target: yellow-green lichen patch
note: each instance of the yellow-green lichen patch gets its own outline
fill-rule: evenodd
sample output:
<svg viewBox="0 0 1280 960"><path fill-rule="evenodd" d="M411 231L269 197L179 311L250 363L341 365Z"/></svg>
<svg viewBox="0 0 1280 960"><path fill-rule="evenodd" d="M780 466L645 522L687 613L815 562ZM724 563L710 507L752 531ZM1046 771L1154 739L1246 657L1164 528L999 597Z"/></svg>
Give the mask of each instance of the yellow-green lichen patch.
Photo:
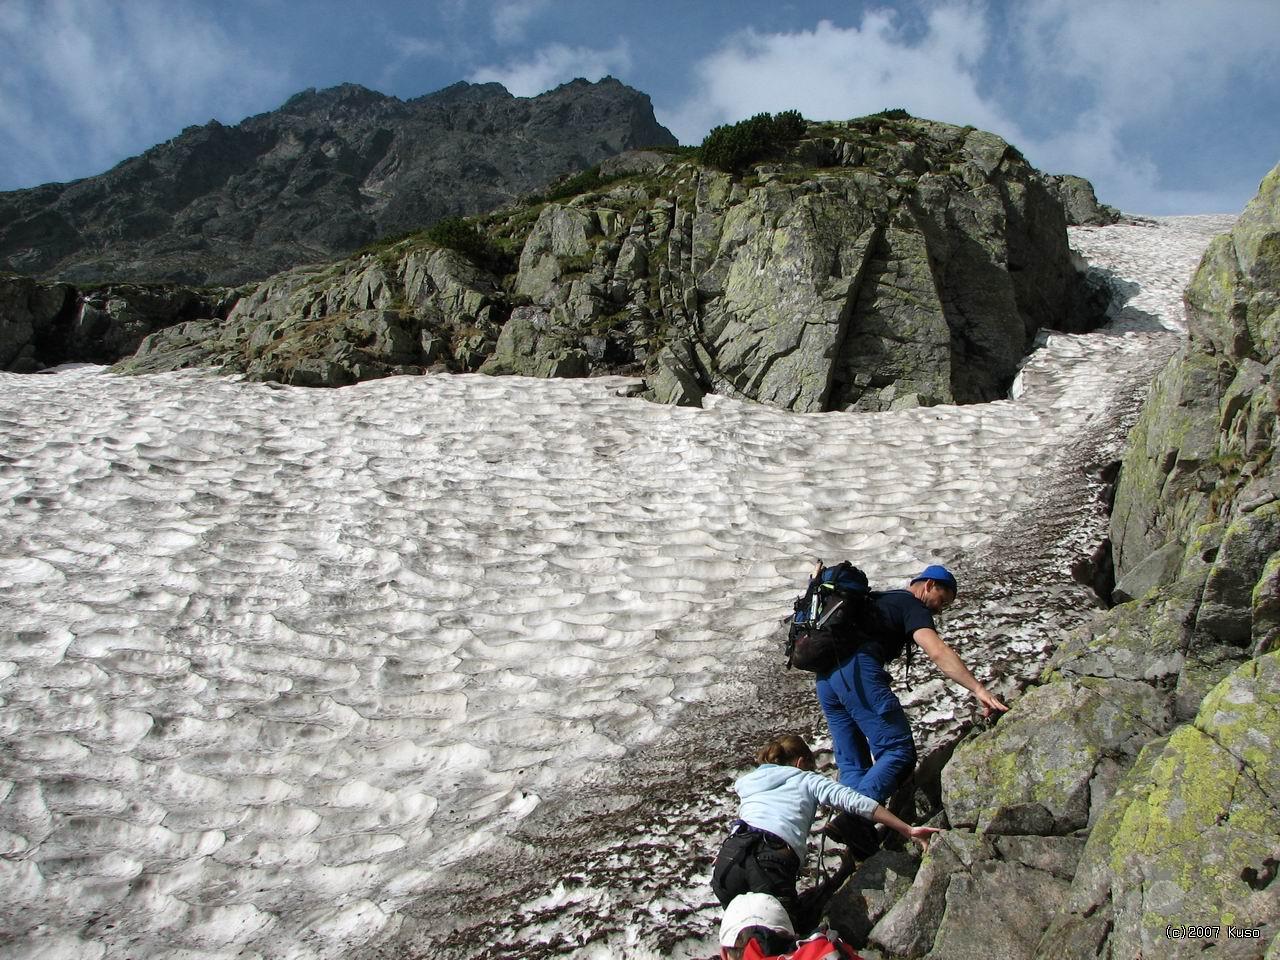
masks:
<svg viewBox="0 0 1280 960"><path fill-rule="evenodd" d="M1122 906L1118 912L1138 918L1145 929L1157 929L1191 915L1215 918L1214 922L1261 921L1273 918L1247 916L1258 906L1246 876L1261 869L1268 857L1274 857L1280 826L1280 807L1268 744L1280 733L1280 713L1275 702L1280 694L1280 658L1274 655L1243 666L1212 690L1194 724L1184 725L1134 767L1096 827L1085 853L1085 861L1104 856L1113 875L1111 899Z"/></svg>
<svg viewBox="0 0 1280 960"><path fill-rule="evenodd" d="M1041 828L1063 833L1083 828L1088 822L1090 785L1098 763L1105 757L1133 757L1145 742L1162 733L1169 719L1163 697L1149 685L1129 681L1086 677L1042 686L1029 692L995 730L961 747L943 773L944 800L951 822L985 830L998 823L1000 832L1036 832ZM1053 823L1036 823L1046 813Z"/></svg>
<svg viewBox="0 0 1280 960"><path fill-rule="evenodd" d="M1124 815L1112 847L1111 863L1114 870L1124 872L1128 865L1138 860L1161 855L1193 843L1201 833L1203 824L1214 822L1229 809L1238 773L1235 763L1207 737L1192 727L1183 726L1173 734L1152 766L1150 787L1146 794L1131 804Z"/></svg>
<svg viewBox="0 0 1280 960"><path fill-rule="evenodd" d="M1250 776L1267 790L1280 798L1280 766L1277 762L1277 750L1280 746L1280 653L1273 653L1245 664L1215 687L1206 698L1196 719L1196 726L1245 765Z"/></svg>
<svg viewBox="0 0 1280 960"><path fill-rule="evenodd" d="M1176 677L1184 665L1187 642L1187 622L1198 603L1203 586L1203 574L1175 582L1159 589L1142 600L1123 604L1108 611L1092 624L1071 635L1050 660L1042 679L1047 682L1053 674L1157 682Z"/></svg>

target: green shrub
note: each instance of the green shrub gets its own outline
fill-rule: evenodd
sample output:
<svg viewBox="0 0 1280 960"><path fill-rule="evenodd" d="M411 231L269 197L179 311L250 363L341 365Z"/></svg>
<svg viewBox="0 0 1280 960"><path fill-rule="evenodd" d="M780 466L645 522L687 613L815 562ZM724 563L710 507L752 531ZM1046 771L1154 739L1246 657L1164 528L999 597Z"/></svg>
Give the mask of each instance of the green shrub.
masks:
<svg viewBox="0 0 1280 960"><path fill-rule="evenodd" d="M462 217L447 217L435 223L424 232L424 238L438 246L454 250L474 259L480 259L489 253L490 241L474 224Z"/></svg>
<svg viewBox="0 0 1280 960"><path fill-rule="evenodd" d="M546 200L553 201L570 198L587 192L599 190L609 184L621 179L624 175L619 174L609 175L603 175L598 165L551 186L545 195Z"/></svg>
<svg viewBox="0 0 1280 960"><path fill-rule="evenodd" d="M873 138L881 143L888 144L909 135L909 121L915 120L907 111L900 108L893 108L849 120L849 127L851 131Z"/></svg>
<svg viewBox="0 0 1280 960"><path fill-rule="evenodd" d="M568 255L559 257L558 262L562 274L584 274L590 271L593 265L593 257L591 253L578 255Z"/></svg>
<svg viewBox="0 0 1280 960"><path fill-rule="evenodd" d="M689 145L679 145L673 146L664 145L645 148L646 150L679 158L686 157L692 157L696 159L699 149L698 147Z"/></svg>
<svg viewBox="0 0 1280 960"><path fill-rule="evenodd" d="M351 259L357 259L369 255L376 255L384 259L391 255L394 247L407 240L420 235L419 232L411 231L407 232L403 231L392 234L386 235L359 248L351 255Z"/></svg>
<svg viewBox="0 0 1280 960"><path fill-rule="evenodd" d="M454 250L481 267L500 274L510 272L512 267L512 256L469 220L461 217L446 217L428 228L422 235L428 241L440 247Z"/></svg>
<svg viewBox="0 0 1280 960"><path fill-rule="evenodd" d="M774 115L762 113L735 124L715 127L707 136L698 151L703 163L729 173L741 173L749 166L762 160L783 156L805 133L807 125L799 111L791 110Z"/></svg>
<svg viewBox="0 0 1280 960"><path fill-rule="evenodd" d="M798 110L788 110L777 114L773 119L774 136L788 148L801 138L807 130L807 123Z"/></svg>
<svg viewBox="0 0 1280 960"><path fill-rule="evenodd" d="M602 174L599 165L579 173L553 183L544 192L521 197L521 203L525 205L534 205L572 198L588 192L601 190L608 185L631 174Z"/></svg>

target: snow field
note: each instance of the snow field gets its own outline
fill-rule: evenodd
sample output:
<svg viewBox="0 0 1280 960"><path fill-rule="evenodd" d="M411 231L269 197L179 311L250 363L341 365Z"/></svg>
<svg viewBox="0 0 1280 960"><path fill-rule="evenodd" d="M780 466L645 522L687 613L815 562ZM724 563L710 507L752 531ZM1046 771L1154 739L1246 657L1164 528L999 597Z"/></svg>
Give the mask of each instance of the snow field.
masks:
<svg viewBox="0 0 1280 960"><path fill-rule="evenodd" d="M472 376L397 378L328 391L281 388L194 372L125 379L89 367L31 376L0 374L0 923L0 942L11 957L334 957L357 946L394 941L405 904L607 761L627 756L671 730L687 707L720 698L735 667L762 653L814 559L857 556L878 584L903 580L929 561L956 562L977 552L1049 484L1059 453L1128 402L1183 329L1179 293L1206 242L1232 218L1169 218L1153 224L1072 231L1073 245L1139 288L1107 331L1046 338L1006 402L867 415L789 413L718 398L701 411L652 405L626 396L633 380L546 381ZM620 953L649 950L633 930L618 935ZM929 704L942 717L956 712L954 689Z"/></svg>

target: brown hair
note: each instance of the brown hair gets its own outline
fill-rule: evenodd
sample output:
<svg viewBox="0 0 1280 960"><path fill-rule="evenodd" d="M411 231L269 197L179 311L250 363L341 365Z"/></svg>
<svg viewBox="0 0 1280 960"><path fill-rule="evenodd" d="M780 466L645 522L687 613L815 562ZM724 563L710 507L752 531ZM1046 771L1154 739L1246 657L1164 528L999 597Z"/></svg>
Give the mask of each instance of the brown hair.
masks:
<svg viewBox="0 0 1280 960"><path fill-rule="evenodd" d="M811 767L813 763L812 751L803 737L793 733L786 733L773 738L760 749L756 757L757 762L762 764L793 765L797 759L805 759Z"/></svg>

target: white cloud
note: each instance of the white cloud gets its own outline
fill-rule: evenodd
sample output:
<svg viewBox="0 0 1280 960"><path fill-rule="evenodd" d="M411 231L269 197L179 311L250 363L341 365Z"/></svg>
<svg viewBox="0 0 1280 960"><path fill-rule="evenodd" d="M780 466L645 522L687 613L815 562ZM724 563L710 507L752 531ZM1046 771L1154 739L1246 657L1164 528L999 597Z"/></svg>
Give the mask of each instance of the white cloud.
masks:
<svg viewBox="0 0 1280 960"><path fill-rule="evenodd" d="M1027 71L1051 91L1054 85L1043 81L1064 76L1083 83L1101 107L1117 119L1138 119L1208 101L1220 95L1236 73L1243 71L1280 80L1280 61L1276 54L1276 37L1280 35L1280 5L1273 0L1146 0L1119 5L1112 0L1038 0L1020 7L1013 39L1019 44Z"/></svg>
<svg viewBox="0 0 1280 960"><path fill-rule="evenodd" d="M29 175L53 169L64 179L92 174L175 134L181 127L220 116L233 122L260 105L264 90L282 91L283 79L277 71L254 61L244 47L194 6L161 0L132 0L127 4L103 4L88 0L9 0L0 19L0 150L9 160L6 187L30 183Z"/></svg>
<svg viewBox="0 0 1280 960"><path fill-rule="evenodd" d="M528 59L478 68L468 78L472 83L499 82L515 96L534 96L563 83L579 77L595 82L605 76L624 74L631 68L631 57L624 41L609 49L598 49L552 44L535 51Z"/></svg>
<svg viewBox="0 0 1280 960"><path fill-rule="evenodd" d="M447 60L457 53L446 41L435 39L401 34L388 36L385 40L393 55L383 64L378 76L378 88L383 89L394 87L401 74L409 67L424 61Z"/></svg>
<svg viewBox="0 0 1280 960"><path fill-rule="evenodd" d="M1017 6L964 0L918 1L924 17L912 26L894 10L869 10L855 27L842 27L823 20L810 30L770 33L748 30L734 34L692 68L692 80L682 102L658 104L657 117L684 143L699 143L711 127L755 114L795 108L810 119L843 119L898 106L918 116L981 127L1004 136L1047 172L1080 174L1093 180L1103 200L1140 213L1199 212L1234 209L1224 185L1168 187L1182 158L1152 155L1144 133L1162 125L1194 130L1192 111L1238 110L1242 124L1273 121L1247 117L1249 104L1229 101L1241 83L1280 90L1280 63L1274 41L1280 34L1280 4L1272 0L1136 0L1029 0Z"/></svg>
<svg viewBox="0 0 1280 960"><path fill-rule="evenodd" d="M504 0L495 5L492 15L495 38L501 43L515 43L524 40L528 24L548 6L547 0Z"/></svg>
<svg viewBox="0 0 1280 960"><path fill-rule="evenodd" d="M684 103L662 112L660 118L685 143L698 143L712 126L741 119L754 113L795 108L810 119L845 119L889 108L904 108L916 115L983 127L1003 133L1017 132L1011 121L996 105L980 96L972 67L988 44L987 28L980 10L965 3L935 8L927 17L923 37L908 40L892 10L867 12L859 27L843 28L822 20L811 31L765 34L750 30L738 33L696 67L694 89Z"/></svg>
<svg viewBox="0 0 1280 960"><path fill-rule="evenodd" d="M1070 127L1043 138L1028 140L1023 146L1027 160L1046 172L1075 174L1087 178L1094 184L1101 202L1118 206L1127 212L1141 214L1157 214L1173 212L1231 212L1211 190L1170 189L1160 188L1161 170L1153 158L1126 150L1116 123L1104 113L1091 111L1077 117Z"/></svg>
<svg viewBox="0 0 1280 960"><path fill-rule="evenodd" d="M1229 213L1239 209L1244 200L1230 198L1232 185L1214 182L1201 187L1168 185L1168 181L1177 179L1147 152L1129 146L1123 136L1124 125L1116 116L1100 109L1092 109L1075 116L1070 125L1041 137L1027 137L1019 145L1030 163L1049 173L1069 173L1084 177L1094 184L1099 200L1135 214L1156 215L1183 213Z"/></svg>
<svg viewBox="0 0 1280 960"><path fill-rule="evenodd" d="M1102 199L1134 212L1229 212L1240 207L1239 184L1215 182L1179 187L1177 169L1186 158L1166 155L1174 141L1186 152L1202 147L1195 130L1204 127L1206 115L1239 110L1241 128L1254 121L1237 85L1243 80L1274 90L1280 87L1280 60L1275 53L1275 37L1280 36L1280 5L1271 0L1143 0L1119 6L1108 0L1039 0L1020 7L1009 37L1026 81L1020 91L1026 116L1039 115L1043 132L1026 144L1028 158L1055 172L1074 172L1093 180ZM1149 142L1151 131L1171 134L1161 145L1165 156L1153 156Z"/></svg>
<svg viewBox="0 0 1280 960"><path fill-rule="evenodd" d="M449 45L441 40L403 35L388 37L388 43L395 52L398 58L404 60L442 58L449 54Z"/></svg>

